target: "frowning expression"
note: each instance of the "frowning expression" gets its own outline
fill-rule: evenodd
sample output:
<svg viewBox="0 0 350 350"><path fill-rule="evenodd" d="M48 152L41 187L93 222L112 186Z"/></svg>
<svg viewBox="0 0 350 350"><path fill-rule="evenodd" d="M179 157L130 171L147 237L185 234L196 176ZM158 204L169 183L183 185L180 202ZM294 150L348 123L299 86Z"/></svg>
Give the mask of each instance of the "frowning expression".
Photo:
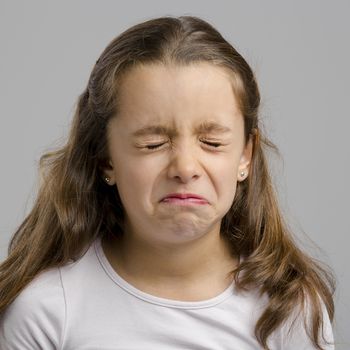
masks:
<svg viewBox="0 0 350 350"><path fill-rule="evenodd" d="M117 115L110 120L107 129L110 166L104 173L111 178L110 184L116 184L121 199L127 215L128 226L133 230L143 234L145 238L157 241L176 242L198 238L219 226L222 218L231 206L235 195L237 182L243 180L238 174L243 170L248 173L251 156L251 141L245 144L244 133L244 120L237 103L227 71L222 68L206 63L198 63L188 66L142 65L136 67L127 74L121 82L119 100L120 105ZM162 200L171 193L191 193L202 197L203 201L187 200Z"/></svg>

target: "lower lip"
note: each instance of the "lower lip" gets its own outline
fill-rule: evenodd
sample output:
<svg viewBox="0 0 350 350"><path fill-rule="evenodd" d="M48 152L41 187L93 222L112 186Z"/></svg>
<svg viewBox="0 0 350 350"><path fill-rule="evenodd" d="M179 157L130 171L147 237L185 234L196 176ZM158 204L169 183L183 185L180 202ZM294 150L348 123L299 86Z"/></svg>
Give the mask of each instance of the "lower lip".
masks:
<svg viewBox="0 0 350 350"><path fill-rule="evenodd" d="M184 199L173 197L168 197L170 198L165 198L162 202L171 204L184 205L204 205L209 203L205 200L196 198L188 198Z"/></svg>

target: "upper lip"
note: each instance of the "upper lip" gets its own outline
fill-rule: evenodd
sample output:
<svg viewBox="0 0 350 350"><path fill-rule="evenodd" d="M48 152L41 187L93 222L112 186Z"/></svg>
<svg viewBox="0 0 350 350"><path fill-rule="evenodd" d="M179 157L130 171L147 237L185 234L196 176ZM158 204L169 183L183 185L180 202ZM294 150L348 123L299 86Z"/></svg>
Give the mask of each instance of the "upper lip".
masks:
<svg viewBox="0 0 350 350"><path fill-rule="evenodd" d="M167 198L172 197L184 199L189 198L195 198L199 199L206 200L205 198L199 195L191 193L171 193L162 198L162 200L163 200Z"/></svg>

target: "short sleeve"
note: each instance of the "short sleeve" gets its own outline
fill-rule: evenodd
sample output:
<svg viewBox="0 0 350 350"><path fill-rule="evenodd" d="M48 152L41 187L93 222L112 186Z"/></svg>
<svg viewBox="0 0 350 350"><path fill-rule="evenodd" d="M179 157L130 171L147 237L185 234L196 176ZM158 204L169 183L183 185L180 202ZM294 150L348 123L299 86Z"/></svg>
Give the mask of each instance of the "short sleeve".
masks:
<svg viewBox="0 0 350 350"><path fill-rule="evenodd" d="M296 314L287 321L283 328L282 334L282 338L283 350L316 350L317 348L313 345L311 340L307 334L304 323L304 318L301 312L298 315ZM325 350L334 350L334 339L332 326L325 304L321 301L322 308L323 322L323 334L321 329L320 336L320 346ZM307 308L306 316L309 317L309 308ZM306 319L310 322L309 318Z"/></svg>
<svg viewBox="0 0 350 350"><path fill-rule="evenodd" d="M65 309L65 305L62 286L60 280L59 270L56 268L43 273L30 283L5 310L1 315L0 322L0 346L1 350L56 350L60 349L60 343L64 328Z"/></svg>

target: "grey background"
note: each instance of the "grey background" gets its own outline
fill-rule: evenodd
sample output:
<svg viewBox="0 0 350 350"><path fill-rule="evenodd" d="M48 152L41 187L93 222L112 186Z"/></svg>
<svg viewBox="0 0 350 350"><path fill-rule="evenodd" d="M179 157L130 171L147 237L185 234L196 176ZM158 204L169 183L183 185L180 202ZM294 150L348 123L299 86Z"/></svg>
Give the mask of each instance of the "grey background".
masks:
<svg viewBox="0 0 350 350"><path fill-rule="evenodd" d="M350 31L350 1L218 1L205 3L201 1L56 1L0 1L0 89L1 117L0 140L1 171L0 220L0 262L6 258L9 239L30 209L36 192L38 159L43 152L55 146L67 133L77 96L86 85L93 64L107 44L123 30L141 21L164 15L196 15L212 23L239 51L248 61L257 75L262 95L262 117L269 136L279 148L283 158L271 157L272 171L282 209L300 244L315 257L330 265L335 270L338 286L335 297L336 309L335 335L338 349L349 349L349 291L349 269L345 268L348 254L349 232L349 147L348 143L350 59L349 37Z"/></svg>

